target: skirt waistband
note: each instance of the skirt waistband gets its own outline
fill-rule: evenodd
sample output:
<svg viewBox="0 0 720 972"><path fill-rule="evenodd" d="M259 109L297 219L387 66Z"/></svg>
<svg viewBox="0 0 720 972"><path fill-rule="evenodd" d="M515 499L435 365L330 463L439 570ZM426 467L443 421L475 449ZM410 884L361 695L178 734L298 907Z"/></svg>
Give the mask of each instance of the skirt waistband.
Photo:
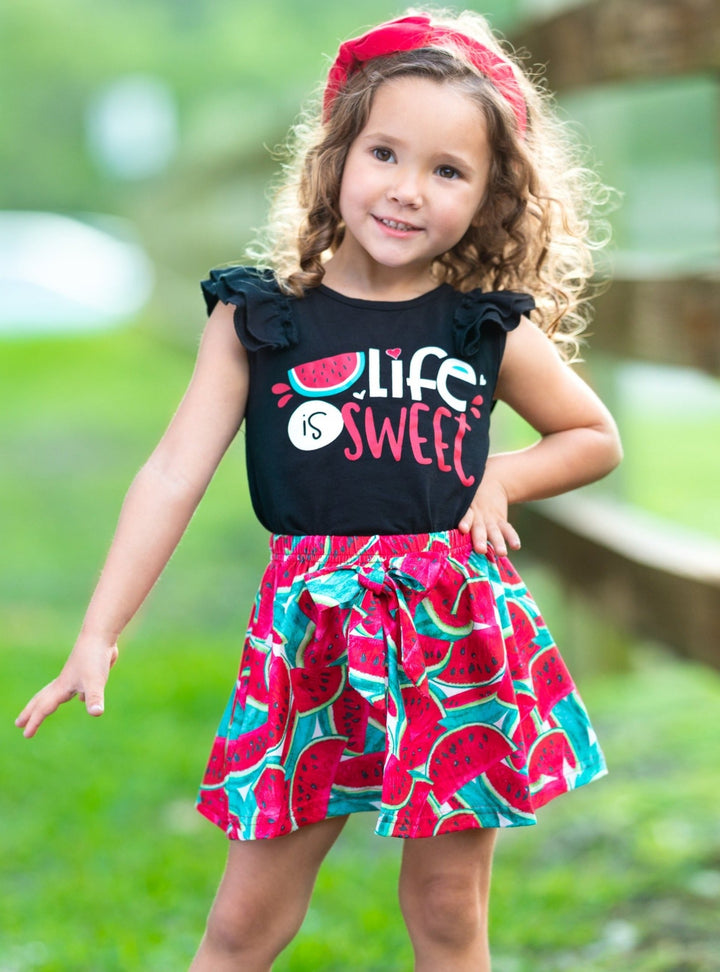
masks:
<svg viewBox="0 0 720 972"><path fill-rule="evenodd" d="M471 536L456 529L418 534L403 534L355 536L318 535L314 536L273 534L269 542L272 561L296 560L316 563L320 561L329 565L343 563L366 563L409 554L428 553L435 555L447 555L454 552L469 551L472 546Z"/></svg>

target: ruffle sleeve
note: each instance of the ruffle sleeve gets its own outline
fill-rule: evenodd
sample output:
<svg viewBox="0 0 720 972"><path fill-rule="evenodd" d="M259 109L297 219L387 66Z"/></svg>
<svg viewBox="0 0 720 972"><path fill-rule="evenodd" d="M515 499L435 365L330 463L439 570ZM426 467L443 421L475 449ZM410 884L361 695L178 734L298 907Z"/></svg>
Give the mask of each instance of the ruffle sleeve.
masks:
<svg viewBox="0 0 720 972"><path fill-rule="evenodd" d="M291 307L292 299L281 291L272 271L239 266L211 270L208 279L202 281L201 286L208 313L212 312L218 301L234 305L234 328L239 339L249 352L264 349L281 350L297 344L296 326Z"/></svg>
<svg viewBox="0 0 720 972"><path fill-rule="evenodd" d="M467 358L473 358L479 351L482 344L482 329L488 325L497 325L505 332L515 329L519 324L521 316L536 307L534 299L526 293L513 291L495 291L485 293L479 290L473 290L463 295L456 310L454 320L454 340L456 353Z"/></svg>

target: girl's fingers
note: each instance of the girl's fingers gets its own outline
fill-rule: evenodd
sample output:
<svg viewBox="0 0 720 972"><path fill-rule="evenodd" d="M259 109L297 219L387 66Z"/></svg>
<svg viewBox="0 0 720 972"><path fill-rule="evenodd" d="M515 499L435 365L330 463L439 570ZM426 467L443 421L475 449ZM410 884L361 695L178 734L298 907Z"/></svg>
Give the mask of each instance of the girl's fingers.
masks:
<svg viewBox="0 0 720 972"><path fill-rule="evenodd" d="M102 690L94 689L85 693L85 703L88 714L96 717L102 715L104 711L104 695Z"/></svg>
<svg viewBox="0 0 720 972"><path fill-rule="evenodd" d="M521 546L520 538L515 530L507 521L487 522L477 515L472 518L470 525L463 529L463 524L467 523L467 514L461 522L460 528L462 532L471 533L474 550L479 553L486 553L487 545L491 544L496 554L503 557L508 556L508 550L518 550Z"/></svg>
<svg viewBox="0 0 720 972"><path fill-rule="evenodd" d="M54 683L50 683L35 696L25 708L16 721L16 726L24 728L24 737L29 738L33 736L43 721L50 715L64 702L72 698L75 693L61 688Z"/></svg>
<svg viewBox="0 0 720 972"><path fill-rule="evenodd" d="M26 738L30 738L34 736L39 726L44 719L35 713L31 713L23 724L23 736Z"/></svg>
<svg viewBox="0 0 720 972"><path fill-rule="evenodd" d="M521 545L520 537L514 528L507 521L503 521L488 528L488 539L495 551L499 556L506 557L508 554L508 549L512 550L516 550L520 549Z"/></svg>
<svg viewBox="0 0 720 972"><path fill-rule="evenodd" d="M40 694L40 691L31 698L17 717L15 721L15 725L20 727L25 725Z"/></svg>
<svg viewBox="0 0 720 972"><path fill-rule="evenodd" d="M118 656L117 646L113 644L109 656L101 663L100 668L93 676L87 679L84 695L84 700L88 714L99 717L104 711L104 691L109 675L109 671L116 663Z"/></svg>
<svg viewBox="0 0 720 972"><path fill-rule="evenodd" d="M465 514L458 525L458 528L461 532L466 534L470 532L474 519L474 512L471 506Z"/></svg>
<svg viewBox="0 0 720 972"><path fill-rule="evenodd" d="M473 549L478 553L485 554L487 550L487 543L488 537L485 524L481 518L476 517L472 523L471 534Z"/></svg>
<svg viewBox="0 0 720 972"><path fill-rule="evenodd" d="M488 541L492 546L496 554L497 555L503 557L507 556L507 547L503 533L499 526L494 523L488 530Z"/></svg>
<svg viewBox="0 0 720 972"><path fill-rule="evenodd" d="M23 735L27 738L34 736L40 726L48 716L52 715L62 704L69 701L77 695L85 702L87 712L93 716L101 716L104 711L104 695L102 687L93 687L83 692L61 687L56 681L48 685L33 697L20 714L15 721L15 725L24 730Z"/></svg>
<svg viewBox="0 0 720 972"><path fill-rule="evenodd" d="M458 525L458 529L465 534L470 534L473 548L476 552L484 554L486 552L487 538L487 532L483 519L470 507Z"/></svg>
<svg viewBox="0 0 720 972"><path fill-rule="evenodd" d="M521 545L521 541L518 532L508 523L505 524L505 537L508 544L511 549L516 550L520 549Z"/></svg>
<svg viewBox="0 0 720 972"><path fill-rule="evenodd" d="M33 696L16 719L15 724L20 727L27 725L36 713L40 711L44 708L44 699L50 692L53 687L54 683L50 683ZM56 706L48 711L53 711Z"/></svg>

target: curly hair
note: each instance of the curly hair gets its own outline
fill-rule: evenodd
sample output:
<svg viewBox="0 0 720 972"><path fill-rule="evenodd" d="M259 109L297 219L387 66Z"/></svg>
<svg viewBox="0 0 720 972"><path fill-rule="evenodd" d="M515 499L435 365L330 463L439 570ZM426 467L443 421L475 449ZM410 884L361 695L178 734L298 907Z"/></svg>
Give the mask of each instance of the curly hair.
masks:
<svg viewBox="0 0 720 972"><path fill-rule="evenodd" d="M339 207L340 187L349 148L367 123L377 89L393 79L412 75L451 85L475 101L485 116L492 158L487 189L481 207L461 240L449 251L438 256L433 263L433 277L460 290L526 290L536 300L535 322L558 343L565 358L577 358L579 337L590 317L589 299L594 268L593 253L606 242L605 222L598 217L608 193L592 171L583 165L581 151L566 125L559 119L541 82L528 76L494 36L483 16L467 11L457 16L441 13L430 14L435 25L451 27L475 39L511 63L527 104L527 131L521 136L510 104L457 48L431 47L374 58L353 73L335 97L329 117L323 119L320 97L292 130L286 148L288 156L273 202L265 238L250 251L254 258L273 269L282 289L299 297L322 282L326 255L337 250L345 230ZM413 9L409 14L430 13Z"/></svg>

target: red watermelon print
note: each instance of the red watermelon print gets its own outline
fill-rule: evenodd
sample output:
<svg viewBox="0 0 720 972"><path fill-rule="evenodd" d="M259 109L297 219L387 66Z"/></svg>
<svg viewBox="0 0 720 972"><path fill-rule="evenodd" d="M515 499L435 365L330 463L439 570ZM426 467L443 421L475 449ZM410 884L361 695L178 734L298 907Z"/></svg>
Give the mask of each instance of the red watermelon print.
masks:
<svg viewBox="0 0 720 972"><path fill-rule="evenodd" d="M345 391L351 387L364 371L365 365L365 352L351 352L317 360L296 366L288 372L289 383L295 391L306 397L324 397Z"/></svg>
<svg viewBox="0 0 720 972"><path fill-rule="evenodd" d="M331 816L369 810L375 813L377 834L411 838L482 827L519 826L535 823L535 810L562 793L595 780L606 772L603 756L578 692L536 604L508 559L474 553L469 538L452 531L421 536L371 537L272 537L271 561L258 591L235 684L215 740L200 791L198 809L234 839L269 839Z"/></svg>

